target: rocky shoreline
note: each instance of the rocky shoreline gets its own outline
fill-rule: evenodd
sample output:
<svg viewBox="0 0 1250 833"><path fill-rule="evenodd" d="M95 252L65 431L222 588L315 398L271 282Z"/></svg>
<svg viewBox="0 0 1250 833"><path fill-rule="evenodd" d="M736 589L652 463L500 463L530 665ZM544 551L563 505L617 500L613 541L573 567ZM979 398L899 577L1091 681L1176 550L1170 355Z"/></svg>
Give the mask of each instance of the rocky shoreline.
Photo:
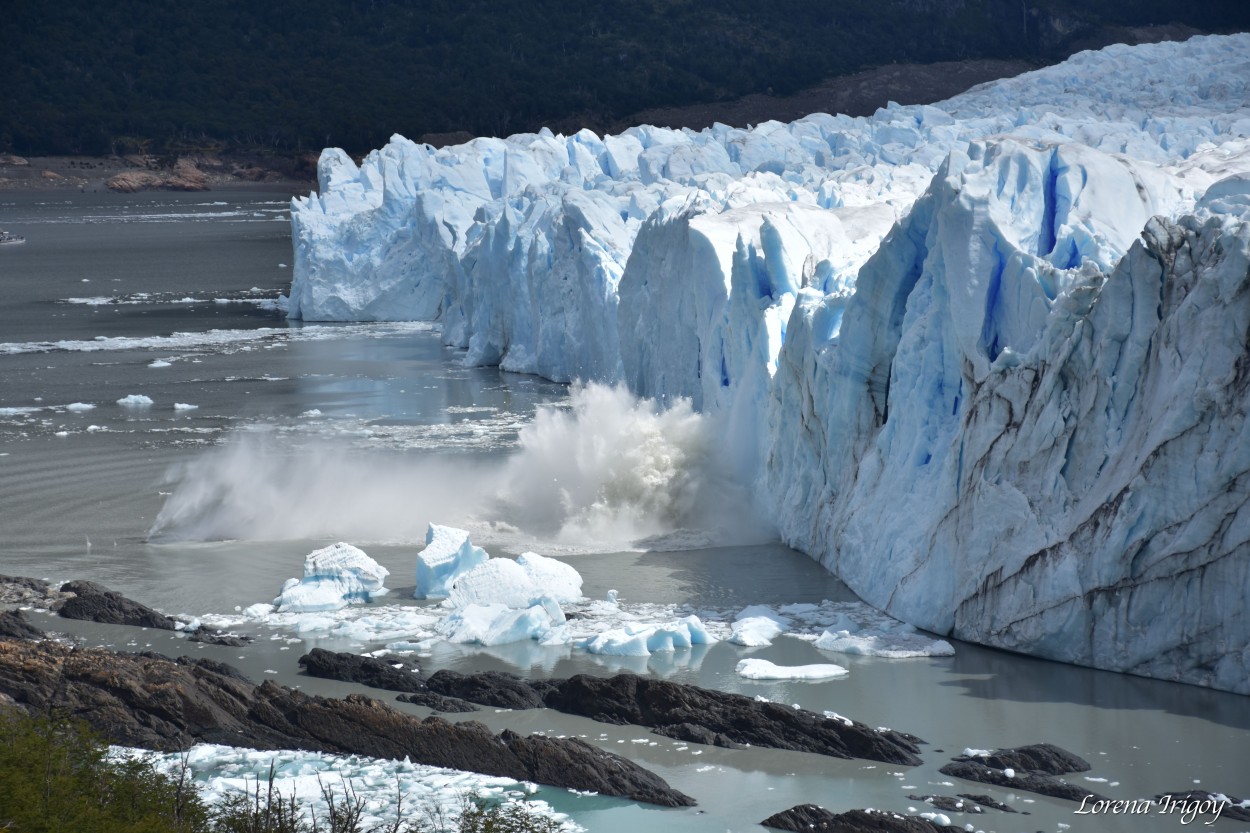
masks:
<svg viewBox="0 0 1250 833"><path fill-rule="evenodd" d="M434 716L421 719L359 692L342 697L314 696L269 680L258 685L231 665L214 660L79 647L50 638L19 609L0 610L0 708L20 707L32 713L61 714L85 721L113 743L161 751L183 750L201 742L264 750L290 749L403 760L618 797L665 807L692 807L696 800L630 760L573 737L495 732L476 720L453 722ZM508 710L546 708L614 725L646 726L658 735L732 750L749 746L919 766L919 737L759 699L628 673L604 678L582 674L563 679L530 680L498 671L464 674L444 669L428 674L416 663L396 657L381 659L314 648L298 660L307 675L403 693L396 699L446 713L476 711L479 705ZM0 605L43 609L65 618L162 631L178 630L217 644L245 646L251 638L196 629L90 581L73 581L54 587L35 579L0 576ZM966 750L938 770L946 776L1088 804L1114 801L1056 777L1091 770L1089 762L1050 743L995 750ZM814 804L796 805L759 822L776 829L902 833L927 833L946 828L950 814L1016 813L1021 811L988 795L963 792L957 795L907 795L933 809L922 814L859 809L836 813ZM1156 796L1154 803L1221 805L1228 819L1244 819L1250 803L1212 793L1186 792Z"/></svg>

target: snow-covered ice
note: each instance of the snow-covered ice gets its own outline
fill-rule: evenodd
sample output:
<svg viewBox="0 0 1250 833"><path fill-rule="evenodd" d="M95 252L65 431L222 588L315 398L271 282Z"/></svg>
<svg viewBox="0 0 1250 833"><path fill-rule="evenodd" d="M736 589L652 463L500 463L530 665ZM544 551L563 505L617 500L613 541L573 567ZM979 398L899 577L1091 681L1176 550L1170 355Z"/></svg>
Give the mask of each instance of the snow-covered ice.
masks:
<svg viewBox="0 0 1250 833"><path fill-rule="evenodd" d="M800 666L779 666L769 661L756 658L749 658L738 661L736 672L744 678L756 680L817 680L830 679L845 676L849 673L846 668L833 664L812 664Z"/></svg>
<svg viewBox="0 0 1250 833"><path fill-rule="evenodd" d="M1080 52L1062 64L982 86L937 105L885 107L867 119L818 114L794 122L690 131L640 126L616 136L527 134L438 149L397 137L358 166L340 150L322 153L319 192L292 203L295 253L290 315L310 320L438 320L446 343L465 349L466 361L567 380L624 381L634 393L669 403L680 397L721 421L725 450L787 542L813 555L874 606L937 633L1078 663L1250 692L1250 622L1237 591L1250 581L1250 496L1239 485L1250 464L1242 414L1250 394L1243 375L1250 215L1250 34ZM57 348L0 344L2 352Z"/></svg>
<svg viewBox="0 0 1250 833"><path fill-rule="evenodd" d="M304 576L300 579L292 578L285 583L279 595L273 602L274 607L280 612L309 612L334 610L356 603L366 603L387 593L384 584L389 572L361 550L352 545L341 542L309 553L304 562Z"/></svg>

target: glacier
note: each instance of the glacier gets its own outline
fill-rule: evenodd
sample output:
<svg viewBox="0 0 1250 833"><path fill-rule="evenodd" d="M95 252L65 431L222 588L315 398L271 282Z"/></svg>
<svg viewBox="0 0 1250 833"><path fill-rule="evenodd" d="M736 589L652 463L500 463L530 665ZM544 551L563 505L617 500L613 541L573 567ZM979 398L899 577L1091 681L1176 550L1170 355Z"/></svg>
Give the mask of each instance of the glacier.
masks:
<svg viewBox="0 0 1250 833"><path fill-rule="evenodd" d="M445 343L465 350L465 361L565 381L623 382L636 395L692 406L722 423L726 453L786 542L816 557L871 605L941 635L1075 663L1250 693L1250 621L1243 604L1250 577L1250 439L1245 432L1250 314L1250 34L1082 52L1062 64L985 85L937 105L887 106L867 119L817 113L794 122L690 131L639 126L617 136L525 134L437 149L397 137L357 165L341 150L322 152L318 192L292 202L295 267L288 313L295 319L337 321L437 320Z"/></svg>

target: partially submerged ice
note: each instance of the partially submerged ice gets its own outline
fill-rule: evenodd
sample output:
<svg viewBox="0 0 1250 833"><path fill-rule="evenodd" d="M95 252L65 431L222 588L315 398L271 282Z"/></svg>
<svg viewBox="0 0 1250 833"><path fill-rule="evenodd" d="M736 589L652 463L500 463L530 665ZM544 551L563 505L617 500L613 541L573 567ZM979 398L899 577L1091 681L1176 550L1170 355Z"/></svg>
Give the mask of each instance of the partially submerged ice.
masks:
<svg viewBox="0 0 1250 833"><path fill-rule="evenodd" d="M290 578L272 604L280 612L308 612L337 610L350 604L368 602L388 592L383 584L390 572L353 545L342 542L311 552L305 559L303 578Z"/></svg>
<svg viewBox="0 0 1250 833"><path fill-rule="evenodd" d="M437 319L468 360L549 377L625 382L634 393L671 401L679 396L726 421L759 500L788 542L817 558L867 601L910 623L960 638L1062 660L1250 693L1250 619L1243 598L1250 581L1250 343L1250 74L1250 34L1080 53L1061 65L979 87L940 105L884 108L869 118L815 115L789 123L695 131L637 127L618 136L527 134L437 150L397 137L358 166L337 150L322 154L319 194L294 202L295 273L290 308L293 317L338 320ZM741 640L768 638L742 625Z"/></svg>

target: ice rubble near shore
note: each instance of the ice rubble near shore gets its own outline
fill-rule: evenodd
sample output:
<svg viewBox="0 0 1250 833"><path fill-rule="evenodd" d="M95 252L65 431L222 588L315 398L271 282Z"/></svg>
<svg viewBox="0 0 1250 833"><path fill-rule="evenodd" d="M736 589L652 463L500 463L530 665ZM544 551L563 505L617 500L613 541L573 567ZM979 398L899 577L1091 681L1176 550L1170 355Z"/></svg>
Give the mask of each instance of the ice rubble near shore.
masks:
<svg viewBox="0 0 1250 833"><path fill-rule="evenodd" d="M389 592L382 585L389 572L351 544L341 543L312 552L305 560L305 578L287 580L274 604L260 603L237 609L237 616L208 614L195 619L222 629L257 623L307 639L345 639L380 653L427 651L440 641L489 647L524 641L611 657L643 657L713 644L727 637L731 643L750 648L769 646L772 639L782 634L812 643L821 650L896 658L953 655L950 643L916 634L915 629L860 603L791 604L777 609L757 604L737 611L706 609L697 612L675 605L621 604L613 590L606 600L591 600L582 595L582 576L563 561L527 551L514 559L491 557L473 543L465 530L431 524L426 547L417 560L432 552L447 578L446 598L434 606L364 605ZM833 639L854 634L849 650Z"/></svg>
<svg viewBox="0 0 1250 833"><path fill-rule="evenodd" d="M790 123L691 132L638 126L618 136L529 134L436 150L397 137L357 167L338 150L321 157L321 194L295 201L292 217L296 256L290 313L299 318L344 320L439 319L446 342L467 349L467 360L546 376L626 382L635 393L669 400L682 395L747 439L741 463L786 541L816 556L871 604L927 629L1047 657L1250 693L1250 619L1239 599L1250 580L1250 442L1246 433L1250 134L1250 34L1080 53L1061 65L979 87L938 106L886 107L870 118L816 115Z"/></svg>

